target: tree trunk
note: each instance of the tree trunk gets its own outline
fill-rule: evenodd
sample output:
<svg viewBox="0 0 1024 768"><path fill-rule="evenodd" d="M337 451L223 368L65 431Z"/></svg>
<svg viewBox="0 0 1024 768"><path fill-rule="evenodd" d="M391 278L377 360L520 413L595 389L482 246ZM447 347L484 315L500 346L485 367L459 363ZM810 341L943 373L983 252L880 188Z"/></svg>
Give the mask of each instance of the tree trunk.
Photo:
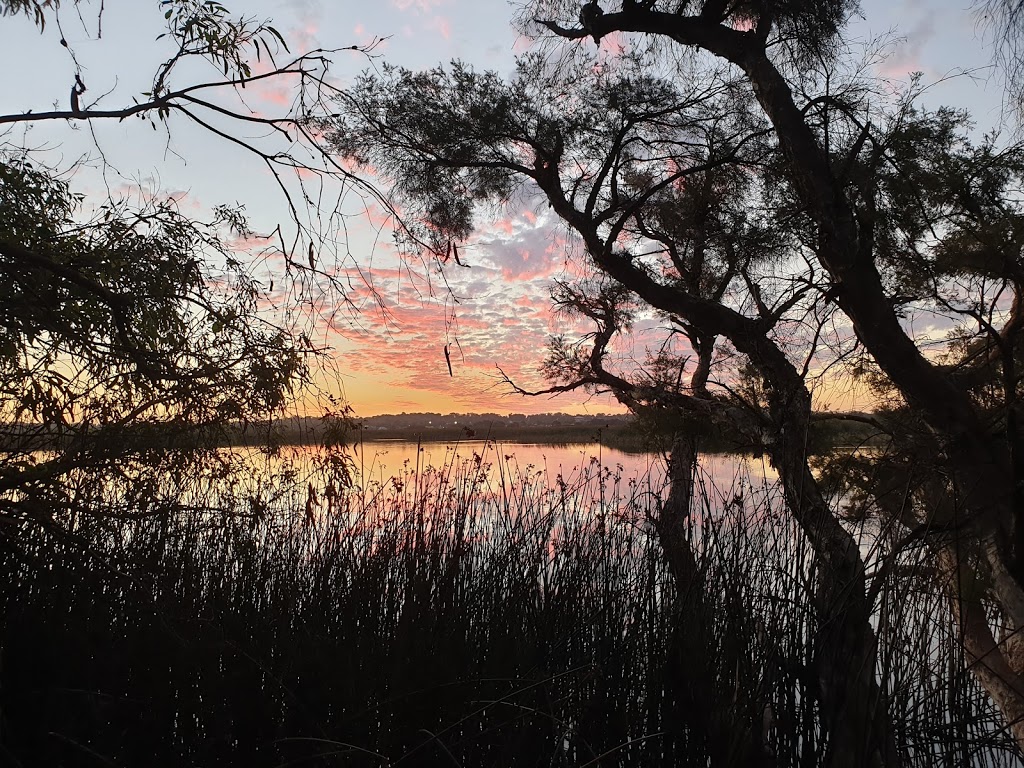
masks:
<svg viewBox="0 0 1024 768"><path fill-rule="evenodd" d="M993 576L993 591L1000 608L1011 623L1013 636L1024 630L1024 585L1021 578L1024 553L1016 550L1020 511L1013 508L1017 484L1007 447L991 435L971 403L969 396L926 359L904 330L885 294L869 243L861 242L851 206L834 178L827 157L793 100L790 88L763 51L733 58L747 72L763 109L775 127L793 173L795 185L819 228L818 259L831 275L837 303L853 323L857 337L910 404L942 437L944 451L966 510L964 526L980 544ZM961 628L966 648L980 660L994 652L1004 666L1006 659L994 643L980 607L961 602L954 606L954 617ZM1008 683L1001 673L980 662L971 667L1015 729L1022 713L1015 683ZM1014 668L1024 668L1024 659L1014 659Z"/></svg>
<svg viewBox="0 0 1024 768"><path fill-rule="evenodd" d="M715 640L707 598L705 580L694 553L688 529L693 505L698 454L695 437L680 435L674 439L669 462L669 493L660 509L655 523L660 543L676 588L675 624L670 663L684 720L706 740L712 766L741 766L769 768L775 764L769 745L762 742L763 732L759 722L743 722L743 715L715 684L715 664L721 664Z"/></svg>
<svg viewBox="0 0 1024 768"><path fill-rule="evenodd" d="M995 640L982 599L984 589L978 584L975 573L954 544L944 544L938 550L938 559L941 570L947 577L945 586L948 592L953 615L956 620L968 664L975 677L1000 709L1019 748L1024 752L1024 678L1015 670L1007 652L1015 648L1017 644L1000 644Z"/></svg>
<svg viewBox="0 0 1024 768"><path fill-rule="evenodd" d="M688 436L676 436L673 442L668 466L669 493L660 509L658 518L655 522L659 540L680 599L685 603L703 595L703 575L699 573L687 530L691 514L698 454L695 440Z"/></svg>
<svg viewBox="0 0 1024 768"><path fill-rule="evenodd" d="M815 653L822 711L830 736L829 765L838 768L900 764L884 698L876 679L876 641L871 627L864 569L856 543L826 504L807 465L804 444L810 417L810 398L802 378L784 352L767 335L771 325L750 319L715 301L709 301L651 279L633 260L621 258L610 248L594 223L570 203L560 185L555 163L532 175L556 212L581 234L596 265L652 306L687 319L710 335L723 335L754 364L769 385L775 436L770 452L781 478L788 506L814 549L818 589L814 599L821 628ZM839 286L844 268L861 267L851 209L833 180L828 159L792 98L792 93L754 34L725 27L707 18L649 11L637 7L603 15L594 23L601 35L620 29L667 36L681 44L698 47L735 64L747 73L759 102L774 127L801 197L819 226L820 236L819 259ZM879 363L908 360L912 367L924 358L903 332L886 300L873 264L856 272L865 301L843 304L869 347L895 328L898 352ZM879 333L867 327L875 313L884 326ZM941 398L949 387L947 382L930 395ZM926 362L912 369L917 373L933 371ZM960 408L951 418L965 416ZM558 34L567 31L548 25Z"/></svg>
<svg viewBox="0 0 1024 768"><path fill-rule="evenodd" d="M876 679L877 642L871 626L864 567L855 538L843 528L824 499L806 462L804 443L810 412L810 399L804 387L790 399L773 392L773 413L780 437L769 450L781 480L788 507L813 545L816 582L814 601L819 627L813 652L822 712L829 736L826 764L834 768L859 768L863 766L896 766L901 763L890 724L886 698Z"/></svg>

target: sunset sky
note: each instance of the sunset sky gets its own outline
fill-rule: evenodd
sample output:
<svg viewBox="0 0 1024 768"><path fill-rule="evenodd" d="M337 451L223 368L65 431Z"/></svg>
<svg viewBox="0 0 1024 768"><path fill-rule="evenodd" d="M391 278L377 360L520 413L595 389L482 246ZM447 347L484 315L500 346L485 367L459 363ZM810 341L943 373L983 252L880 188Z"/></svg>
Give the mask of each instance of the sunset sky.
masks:
<svg viewBox="0 0 1024 768"><path fill-rule="evenodd" d="M549 336L571 330L548 310L550 281L580 268L573 249L545 206L526 201L495 215L460 249L469 268L452 267L441 277L430 266L396 260L388 221L379 207L350 194L344 204L344 228L333 220L321 258L344 286L349 307L339 304L337 293L324 293L315 339L333 347L338 386L359 415L406 411L595 412L618 410L612 399L570 395L530 400L508 394L496 374L498 365L528 386L541 385L536 373ZM6 142L49 150L50 162L66 168L85 157L88 165L74 175L75 188L99 199L141 188L173 195L184 210L198 214L217 202L244 203L257 233L269 233L288 220L285 204L269 173L241 150L180 121L171 123L171 136L136 120L92 126L41 125L28 131L16 126L4 136ZM458 58L482 68L510 74L515 54L529 48L509 24L515 8L502 0L380 0L376 3L317 0L224 0L230 11L273 20L295 52L316 48L339 48L387 37L375 50L375 62L352 52L334 53L332 72L341 86L367 67L387 62L413 68L431 67ZM106 108L118 108L148 89L155 68L168 52L156 38L164 28L158 1L107 0L101 21L96 0L75 8L69 1L42 35L25 17L0 19L0 62L6 75L0 93L0 114L64 108L75 71L72 55L80 62L90 97ZM868 0L852 33L857 41L892 35L891 54L878 68L878 75L900 79L917 70L935 85L925 99L930 106L946 103L970 109L982 131L1001 121L1001 84L987 67L992 59L967 0ZM289 97L283 88L261 88L246 94L248 107L270 115ZM818 403L840 409L859 404L853 395L821 390ZM638 348L657 322L639 323ZM454 376L450 377L442 350L450 344ZM186 84L191 73L183 71L176 82ZM973 76L947 77L966 68ZM321 199L332 202L332 190Z"/></svg>

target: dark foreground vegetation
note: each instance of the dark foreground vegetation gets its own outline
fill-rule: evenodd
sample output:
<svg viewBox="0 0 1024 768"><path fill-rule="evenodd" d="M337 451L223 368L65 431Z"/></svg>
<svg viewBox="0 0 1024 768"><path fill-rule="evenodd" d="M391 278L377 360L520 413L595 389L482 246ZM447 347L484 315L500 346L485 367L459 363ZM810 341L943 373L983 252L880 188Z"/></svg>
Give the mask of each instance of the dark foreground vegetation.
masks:
<svg viewBox="0 0 1024 768"><path fill-rule="evenodd" d="M593 465L551 481L509 459L498 472L479 460L400 476L361 495L346 489L337 456L304 461L220 453L221 481L215 486L197 484L171 468L153 492L151 514L137 520L88 517L50 529L8 525L0 533L0 606L3 610L0 754L3 765L121 766L446 765L642 766L740 764L742 744L752 738L769 746L777 766L819 765L829 744L814 699L811 653L820 628L808 600L816 585L805 544L770 484L740 473L729 487L715 487L703 473L690 531L707 590L697 602L675 592L648 516L662 488L619 479L614 470ZM962 651L942 621L947 601L911 560L880 587L879 678L888 691L900 749L909 766L1014 765L1014 748L993 707L965 669ZM118 483L108 482L84 488L98 509L118 502ZM696 627L715 638L714 654L695 653Z"/></svg>

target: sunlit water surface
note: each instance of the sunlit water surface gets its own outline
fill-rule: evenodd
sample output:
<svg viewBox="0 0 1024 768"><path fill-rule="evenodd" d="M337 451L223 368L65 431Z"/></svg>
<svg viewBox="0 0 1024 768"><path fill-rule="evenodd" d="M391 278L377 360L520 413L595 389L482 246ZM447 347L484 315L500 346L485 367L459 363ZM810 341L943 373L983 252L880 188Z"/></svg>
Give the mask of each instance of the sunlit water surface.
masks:
<svg viewBox="0 0 1024 768"><path fill-rule="evenodd" d="M512 489L532 488L587 498L593 509L624 505L650 506L667 493L666 471L667 457L660 453L628 453L595 443L561 445L483 441L439 442L367 441L350 447L349 477L355 493L374 494L428 480L452 487L471 487L476 498L507 498ZM697 478L698 502L714 510L740 498L757 506L778 504L777 475L765 459L728 454L705 454L700 457ZM264 471L273 475L276 466L291 465L303 483L321 492L329 475L314 470L323 455L316 448L293 447L282 450L278 458L270 460Z"/></svg>
<svg viewBox="0 0 1024 768"><path fill-rule="evenodd" d="M553 483L559 475L566 481L584 472L607 471L623 482L634 481L655 486L664 483L666 456L659 453L628 453L594 443L559 445L528 443L497 443L490 441L435 442L375 441L357 444L353 448L358 483L365 487L367 483L385 481L408 470L451 467L479 458L490 474L500 477L501 471L510 469L532 474L539 471ZM775 481L776 475L763 459L724 454L705 454L700 457L700 473L717 486L728 487L738 478Z"/></svg>

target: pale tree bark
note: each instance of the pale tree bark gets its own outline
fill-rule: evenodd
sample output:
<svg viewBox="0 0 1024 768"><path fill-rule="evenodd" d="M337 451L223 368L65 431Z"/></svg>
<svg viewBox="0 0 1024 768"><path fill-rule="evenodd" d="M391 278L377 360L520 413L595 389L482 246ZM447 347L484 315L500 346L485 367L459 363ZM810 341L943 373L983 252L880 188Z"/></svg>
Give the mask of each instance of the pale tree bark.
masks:
<svg viewBox="0 0 1024 768"><path fill-rule="evenodd" d="M978 578L964 556L955 544L943 544L937 548L937 560L946 580L945 586L970 670L1001 711L1019 748L1024 752L1024 679L1015 665L1017 661L1012 651L1017 649L1017 642L997 642L991 628L983 601L983 588L978 582Z"/></svg>

